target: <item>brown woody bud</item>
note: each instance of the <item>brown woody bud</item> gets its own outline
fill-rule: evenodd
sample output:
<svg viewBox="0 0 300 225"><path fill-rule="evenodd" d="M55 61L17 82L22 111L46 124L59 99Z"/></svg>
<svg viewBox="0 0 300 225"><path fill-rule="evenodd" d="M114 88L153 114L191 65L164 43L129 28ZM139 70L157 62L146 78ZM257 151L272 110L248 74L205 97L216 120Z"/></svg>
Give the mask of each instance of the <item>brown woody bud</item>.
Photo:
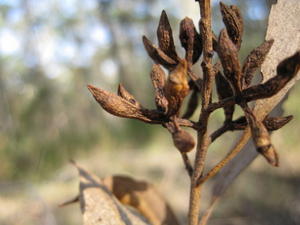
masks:
<svg viewBox="0 0 300 225"><path fill-rule="evenodd" d="M180 24L180 35L179 35L182 47L186 50L186 54L185 57L189 63L193 64L196 63L200 56L202 52L202 42L200 34L197 32L193 22L190 18L187 17L181 21Z"/></svg>
<svg viewBox="0 0 300 225"><path fill-rule="evenodd" d="M151 119L150 119L143 115L143 113L141 109L135 105L126 100L119 96L101 89L95 87L91 85L88 85L88 88L97 102L101 105L103 109L112 114L119 117L129 118L133 118L141 120L145 122L152 122Z"/></svg>
<svg viewBox="0 0 300 225"><path fill-rule="evenodd" d="M272 39L268 41L265 41L259 46L253 50L251 52L247 57L244 63L242 71L243 77L243 87L249 87L256 71L257 71L264 61L266 57L274 42L274 40Z"/></svg>
<svg viewBox="0 0 300 225"><path fill-rule="evenodd" d="M122 84L119 84L118 89L118 95L124 99L128 101L132 104L139 108L141 107L140 103L128 92Z"/></svg>
<svg viewBox="0 0 300 225"><path fill-rule="evenodd" d="M168 116L177 115L184 99L187 95L189 91L189 87L187 79L187 72L188 68L186 60L180 60L182 61L178 64L174 70L170 71L165 87L165 94L168 100Z"/></svg>
<svg viewBox="0 0 300 225"><path fill-rule="evenodd" d="M282 117L269 117L265 119L264 120L263 122L266 127L269 131L272 131L277 130L284 126L293 119L293 117L291 114L290 116Z"/></svg>
<svg viewBox="0 0 300 225"><path fill-rule="evenodd" d="M179 129L181 130L176 131L173 133L172 134L173 142L175 146L180 152L185 153L190 151L194 148L195 144L194 138L193 138L191 134L190 134L186 131Z"/></svg>
<svg viewBox="0 0 300 225"><path fill-rule="evenodd" d="M175 61L178 61L178 57L176 52L173 38L172 31L166 12L163 10L161 14L160 20L159 23L157 30L157 35L159 44L159 48L167 55Z"/></svg>
<svg viewBox="0 0 300 225"><path fill-rule="evenodd" d="M226 27L229 36L232 41L236 46L239 51L241 45L243 32L243 20L240 12L238 8L234 5L228 6L220 1L220 8L223 19L223 21Z"/></svg>
<svg viewBox="0 0 300 225"><path fill-rule="evenodd" d="M157 64L154 64L150 75L152 83L154 87L155 93L155 102L158 110L159 110L164 113L166 113L168 108L168 101L166 97L165 96L164 90L165 84L165 74L161 67Z"/></svg>
<svg viewBox="0 0 300 225"><path fill-rule="evenodd" d="M216 82L216 86L219 99L220 100L233 96L233 91L229 83L223 76L221 73L222 72L218 72L215 77ZM234 111L235 106L233 105L229 105L231 106L225 106L224 108L225 118L225 122L228 122L232 120L232 118Z"/></svg>
<svg viewBox="0 0 300 225"><path fill-rule="evenodd" d="M218 54L223 68L224 74L229 81L237 92L241 91L241 73L240 64L238 58L238 54L236 46L233 43L229 38L227 33L225 29L223 29L220 34L219 38L218 49Z"/></svg>
<svg viewBox="0 0 300 225"><path fill-rule="evenodd" d="M188 102L187 109L185 113L182 117L182 118L186 118L187 119L191 117L197 108L199 103L199 98L198 93L199 93L197 89L194 89L192 93Z"/></svg>
<svg viewBox="0 0 300 225"><path fill-rule="evenodd" d="M169 70L174 68L178 63L167 55L160 49L153 45L149 39L146 38L148 37L143 36L143 42L146 50L148 54L152 59L154 62L160 64Z"/></svg>
<svg viewBox="0 0 300 225"><path fill-rule="evenodd" d="M257 120L255 116L251 113L252 114L247 114L247 119L250 126L253 140L257 151L264 156L267 161L273 166L279 167L279 160L278 155L275 150L271 143L270 137L267 129L262 122Z"/></svg>
<svg viewBox="0 0 300 225"><path fill-rule="evenodd" d="M277 75L274 77L265 82L265 83L249 87L242 92L242 96L243 100L247 101L247 102L259 99L267 98L272 96L278 93L292 78L296 75L300 68L300 50L293 55L294 56L289 57L281 62L277 67Z"/></svg>

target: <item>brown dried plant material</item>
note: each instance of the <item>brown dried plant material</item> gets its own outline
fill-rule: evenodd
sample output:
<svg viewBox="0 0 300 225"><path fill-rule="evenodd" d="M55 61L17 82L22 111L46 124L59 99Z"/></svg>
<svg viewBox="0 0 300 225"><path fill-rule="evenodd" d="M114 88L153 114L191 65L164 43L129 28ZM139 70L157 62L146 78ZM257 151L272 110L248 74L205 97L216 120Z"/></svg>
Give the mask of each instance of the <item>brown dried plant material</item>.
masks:
<svg viewBox="0 0 300 225"><path fill-rule="evenodd" d="M220 100L233 96L233 91L228 81L223 76L221 72L218 72L215 77L216 81L216 87L219 99ZM231 106L225 106L224 108L225 118L225 122L231 122L235 107L234 105L229 105Z"/></svg>
<svg viewBox="0 0 300 225"><path fill-rule="evenodd" d="M270 97L276 94L296 75L300 68L300 51L298 51L298 52L282 61L277 67L277 76L274 77L265 82L265 83L249 87L242 92L242 97L246 102Z"/></svg>
<svg viewBox="0 0 300 225"><path fill-rule="evenodd" d="M250 113L246 116L251 129L252 137L256 147L256 150L265 157L266 160L273 166L278 167L279 165L279 159L277 154L274 148L271 143L270 137L268 131L262 122L257 120L254 114Z"/></svg>
<svg viewBox="0 0 300 225"><path fill-rule="evenodd" d="M182 117L182 118L186 118L187 119L191 117L193 115L197 108L199 104L199 93L197 89L195 89L193 90L187 105L186 111Z"/></svg>
<svg viewBox="0 0 300 225"><path fill-rule="evenodd" d="M157 35L159 44L159 48L167 55L175 61L178 61L178 57L176 52L173 38L172 31L166 12L163 10L161 14L160 20L159 23L157 30Z"/></svg>
<svg viewBox="0 0 300 225"><path fill-rule="evenodd" d="M141 106L139 102L134 98L134 96L129 93L122 84L119 84L118 89L118 95L124 99L128 101L132 104L139 108L141 108Z"/></svg>
<svg viewBox="0 0 300 225"><path fill-rule="evenodd" d="M269 131L272 131L277 130L281 128L291 121L293 118L293 117L291 114L290 116L282 117L267 117L263 122L266 127Z"/></svg>
<svg viewBox="0 0 300 225"><path fill-rule="evenodd" d="M184 130L179 129L179 130L176 131L172 133L173 142L175 146L180 152L185 153L190 152L195 146L195 142L193 137L191 134Z"/></svg>
<svg viewBox="0 0 300 225"><path fill-rule="evenodd" d="M88 88L97 102L101 105L103 109L112 114L116 116L127 118L133 118L141 120L145 122L151 122L151 119L150 119L143 115L142 111L140 108L119 96L101 89L95 87L91 85L88 85Z"/></svg>
<svg viewBox="0 0 300 225"><path fill-rule="evenodd" d="M300 10L300 5L295 3L295 1L287 0L277 0L276 4L272 5L268 21L268 26L266 34L266 40L274 39L275 41L266 59L261 67L261 71L263 74L264 81L276 76L276 66L284 59L294 53L296 49L300 50L300 36L294 34L298 34L300 29L300 22L299 18ZM205 213L205 222L212 215L213 209L219 201L223 194L233 182L250 163L255 159L257 155L255 151L251 151L248 147L250 146L248 141L251 136L248 128L246 129L234 149L242 149L245 145L245 148L222 170L215 180L213 196L213 199L210 206ZM266 117L275 106L283 99L286 94L294 85L300 77L300 71L279 93L278 93L270 98L260 100L255 103L254 113L257 117L260 120Z"/></svg>
<svg viewBox="0 0 300 225"><path fill-rule="evenodd" d="M186 52L185 57L187 61L191 64L195 64L201 55L202 51L202 46L201 35L197 32L193 22L191 18L185 17L180 23L180 33L179 37L181 42L182 47L184 48Z"/></svg>
<svg viewBox="0 0 300 225"><path fill-rule="evenodd" d="M263 123L267 130L269 131L273 131L277 130L281 128L291 121L293 118L293 116L291 114L290 116L282 117L268 117L263 120ZM233 130L241 130L245 129L248 124L246 118L243 116L239 118L233 121L232 121L230 129Z"/></svg>
<svg viewBox="0 0 300 225"><path fill-rule="evenodd" d="M144 181L140 181L127 176L118 175L114 175L103 179L104 184L122 204L130 206L134 208L141 214L153 225L179 225L179 223L176 218L176 217L171 208L164 198L157 191L154 186Z"/></svg>
<svg viewBox="0 0 300 225"><path fill-rule="evenodd" d="M168 114L169 116L176 115L178 114L181 106L184 99L188 94L189 90L189 87L187 79L188 66L186 60L181 60L174 70L170 71L165 87L165 93L166 97L168 100Z"/></svg>
<svg viewBox="0 0 300 225"><path fill-rule="evenodd" d="M215 141L216 139L228 131L243 130L247 128L248 123L245 116L242 116L237 119L230 122L226 123L214 132L211 135L211 142ZM289 115L291 116L281 117L268 117L263 120L263 123L265 127L266 127L268 131L274 131L279 129L286 125L288 122L292 120L293 116Z"/></svg>
<svg viewBox="0 0 300 225"><path fill-rule="evenodd" d="M220 8L223 19L223 21L226 27L229 36L233 43L236 45L237 49L240 49L243 33L243 20L240 12L238 8L234 5L228 6L222 2L220 2Z"/></svg>
<svg viewBox="0 0 300 225"><path fill-rule="evenodd" d="M274 42L274 41L272 38L271 40L265 41L259 46L253 50L251 52L247 57L245 60L242 71L243 77L243 88L248 87L250 85L255 73L260 67L264 61L266 57Z"/></svg>
<svg viewBox="0 0 300 225"><path fill-rule="evenodd" d="M155 63L161 64L163 66L168 69L172 69L177 65L177 61L174 60L167 55L160 49L152 44L152 42L145 36L143 36L143 42L146 50L148 54L152 59Z"/></svg>
<svg viewBox="0 0 300 225"><path fill-rule="evenodd" d="M151 79L155 92L155 102L158 110L164 113L166 113L168 109L168 101L166 97L164 92L165 82L165 74L161 67L157 64L154 64L152 68L152 70L150 74Z"/></svg>
<svg viewBox="0 0 300 225"><path fill-rule="evenodd" d="M240 64L238 58L238 52L236 47L230 39L225 29L223 29L220 34L218 44L218 54L223 68L224 74L229 81L230 81L236 92L240 92L241 90L241 73Z"/></svg>

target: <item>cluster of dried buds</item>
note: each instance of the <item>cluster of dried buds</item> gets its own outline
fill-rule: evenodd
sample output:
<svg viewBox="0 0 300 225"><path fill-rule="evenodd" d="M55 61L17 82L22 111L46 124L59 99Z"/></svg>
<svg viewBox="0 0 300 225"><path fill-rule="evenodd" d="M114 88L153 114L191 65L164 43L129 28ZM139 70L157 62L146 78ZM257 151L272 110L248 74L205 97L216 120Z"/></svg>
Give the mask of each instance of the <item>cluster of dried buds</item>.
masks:
<svg viewBox="0 0 300 225"><path fill-rule="evenodd" d="M185 51L184 58L179 57L175 47L171 27L166 13L164 10L161 15L157 30L158 46L156 46L144 36L143 41L146 50L154 63L150 76L154 88L156 108L151 110L144 107L120 84L117 95L89 85L89 89L98 103L108 112L119 117L132 118L153 124L161 124L171 133L175 147L184 155L195 147L194 137L181 127L191 127L199 131L201 124L189 120L198 106L203 83L200 77L192 72L192 67L200 58L202 51L202 34L197 32L192 20L187 17L180 22L180 42ZM250 53L242 65L239 61L238 56L242 41L243 29L243 22L241 14L236 6L230 6L220 3L220 9L226 29L220 32L219 38L213 36L213 50L218 53L219 59L214 66L214 77L219 100L217 103L210 103L209 109L214 110L223 107L225 114L224 124L219 132L214 132L211 136L212 141L225 132L231 130L241 130L250 126L254 143L258 152L262 154L272 166L278 166L278 156L270 140L269 131L279 129L292 119L292 116L284 117L267 117L262 121L257 119L252 109L248 106L248 102L273 96L281 90L296 74L300 67L300 54L299 50L292 56L282 61L277 67L277 75L265 82L251 86L252 80L266 57L274 41L268 39ZM233 120L235 105L239 105L244 111L244 117ZM181 117L180 112L183 101L191 92L185 113ZM167 77L162 67L168 71Z"/></svg>

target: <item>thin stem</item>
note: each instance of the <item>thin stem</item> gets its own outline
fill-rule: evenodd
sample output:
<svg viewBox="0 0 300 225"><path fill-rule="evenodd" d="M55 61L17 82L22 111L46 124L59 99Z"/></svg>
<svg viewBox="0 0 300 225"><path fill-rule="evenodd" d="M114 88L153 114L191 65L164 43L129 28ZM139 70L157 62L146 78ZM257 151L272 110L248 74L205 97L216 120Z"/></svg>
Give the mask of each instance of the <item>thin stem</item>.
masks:
<svg viewBox="0 0 300 225"><path fill-rule="evenodd" d="M186 170L187 171L189 176L192 177L193 172L193 168L188 156L187 153L181 153L182 158L185 166Z"/></svg>
<svg viewBox="0 0 300 225"><path fill-rule="evenodd" d="M214 206L219 199L219 197L215 197L212 201L212 202L209 208L208 207L208 211L207 209L199 222L199 225L206 225L213 211L214 207Z"/></svg>
<svg viewBox="0 0 300 225"><path fill-rule="evenodd" d="M203 61L201 65L203 72L203 79L201 93L202 91L202 107L199 122L200 127L198 131L197 148L194 166L194 170L193 175L191 180L190 199L189 211L188 216L188 225L198 225L200 206L201 190L201 186L196 184L203 171L207 150L209 143L209 137L207 129L208 119L210 114L207 110L210 102L212 89L212 84L214 79L212 63L213 49L212 37L211 14L211 4L210 0L199 0L201 17L200 24L200 31L202 35L203 45Z"/></svg>
<svg viewBox="0 0 300 225"><path fill-rule="evenodd" d="M239 153L243 148L243 147L247 142L249 138L250 130L248 126L245 131L243 136L236 145L226 156L223 160L222 160L213 168L203 177L198 181L198 185L200 185L207 181L209 179L215 176L223 167Z"/></svg>
<svg viewBox="0 0 300 225"><path fill-rule="evenodd" d="M192 129L198 130L199 128L198 124L196 122L186 119L181 118L177 118L177 124L180 126L194 128Z"/></svg>
<svg viewBox="0 0 300 225"><path fill-rule="evenodd" d="M199 222L199 224L197 225L206 225L208 220L210 217L213 211L214 207L220 198L220 193L219 193L215 195L208 209L207 209ZM251 132L249 128L246 128L245 132L244 132L242 137L241 137L236 145L232 151L236 152L240 152L249 140L249 139L251 136ZM213 176L209 177L209 178L213 177Z"/></svg>
<svg viewBox="0 0 300 225"><path fill-rule="evenodd" d="M215 131L210 135L211 141L212 142L214 141L219 137L225 133L230 130L229 127L229 125L225 123L225 124Z"/></svg>
<svg viewBox="0 0 300 225"><path fill-rule="evenodd" d="M202 85L202 80L198 75L194 73L190 67L188 69L188 75L197 87L199 91L200 89L201 91Z"/></svg>
<svg viewBox="0 0 300 225"><path fill-rule="evenodd" d="M212 112L220 108L222 108L226 106L230 106L236 104L236 99L233 95L232 97L229 97L224 99L220 101L215 103L211 103L208 108L208 111L211 112Z"/></svg>

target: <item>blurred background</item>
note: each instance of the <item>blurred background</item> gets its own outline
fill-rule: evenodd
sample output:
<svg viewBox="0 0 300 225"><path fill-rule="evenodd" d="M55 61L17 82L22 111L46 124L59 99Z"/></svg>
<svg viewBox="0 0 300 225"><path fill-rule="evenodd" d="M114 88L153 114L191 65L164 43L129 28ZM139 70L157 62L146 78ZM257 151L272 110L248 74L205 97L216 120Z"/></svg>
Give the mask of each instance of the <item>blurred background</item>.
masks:
<svg viewBox="0 0 300 225"><path fill-rule="evenodd" d="M181 221L184 221L188 203L189 181L183 167L180 156L172 145L172 141L168 133L160 126L152 126L136 121L113 117L101 109L86 88L88 83L116 93L118 83L122 83L142 103L149 108L154 108L153 91L149 77L152 62L144 50L141 39L144 34L156 43L156 29L161 11L165 9L172 25L178 52L183 52L178 41L179 21L188 15L198 25L199 11L196 1L164 0L63 0L0 0L0 201L0 225L59 225L82 225L79 205L75 204L64 208L58 208L59 204L75 196L78 192L78 182L77 173L68 160L73 159L86 168L101 176L108 176L112 174L127 174L153 183L172 205ZM291 114L295 116L292 122L273 134L272 138L281 156L281 167L277 169L270 168L261 157L257 158L228 191L214 213L210 224L216 225L233 224L291 225L300 224L300 157L298 133L300 121L300 112L299 103L300 87L296 86L282 106L285 115ZM243 13L245 24L244 38L240 57L242 61L249 52L263 41L271 0L223 1L229 4L237 4ZM235 134L229 133L212 145L209 155L209 165L213 165L224 155L235 139ZM214 30L217 34L223 26L217 0L214 0ZM213 115L211 130L219 127L223 120L223 112L220 110ZM200 71L200 64L195 64L195 71ZM203 200L208 203L209 197L208 193Z"/></svg>

